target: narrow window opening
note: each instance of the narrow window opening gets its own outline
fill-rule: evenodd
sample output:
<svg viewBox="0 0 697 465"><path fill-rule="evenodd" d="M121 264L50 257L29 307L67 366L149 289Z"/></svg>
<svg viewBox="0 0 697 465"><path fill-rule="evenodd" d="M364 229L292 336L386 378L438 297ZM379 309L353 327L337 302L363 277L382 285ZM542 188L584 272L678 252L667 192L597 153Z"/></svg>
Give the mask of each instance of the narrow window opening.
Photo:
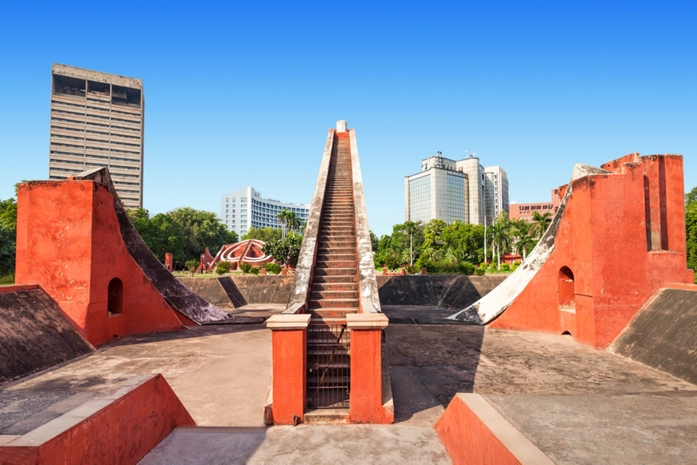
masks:
<svg viewBox="0 0 697 465"><path fill-rule="evenodd" d="M118 315L123 313L123 285L122 281L118 278L114 278L109 282L108 289L108 316Z"/></svg>
<svg viewBox="0 0 697 465"><path fill-rule="evenodd" d="M575 290L574 275L570 268L563 266L559 272L559 283L558 287L559 299L559 307L563 309L575 309Z"/></svg>

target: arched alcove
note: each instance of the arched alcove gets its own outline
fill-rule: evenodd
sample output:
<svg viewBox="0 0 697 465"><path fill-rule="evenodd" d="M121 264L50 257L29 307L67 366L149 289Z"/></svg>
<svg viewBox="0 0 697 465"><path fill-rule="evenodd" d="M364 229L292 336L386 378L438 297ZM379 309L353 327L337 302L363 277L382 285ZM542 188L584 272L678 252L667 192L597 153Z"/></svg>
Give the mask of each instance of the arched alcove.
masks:
<svg viewBox="0 0 697 465"><path fill-rule="evenodd" d="M108 316L118 315L123 313L123 285L122 281L118 278L114 278L109 282L108 289Z"/></svg>
<svg viewBox="0 0 697 465"><path fill-rule="evenodd" d="M565 266L559 270L558 286L559 304L559 308L575 308L575 290L574 275L571 269Z"/></svg>

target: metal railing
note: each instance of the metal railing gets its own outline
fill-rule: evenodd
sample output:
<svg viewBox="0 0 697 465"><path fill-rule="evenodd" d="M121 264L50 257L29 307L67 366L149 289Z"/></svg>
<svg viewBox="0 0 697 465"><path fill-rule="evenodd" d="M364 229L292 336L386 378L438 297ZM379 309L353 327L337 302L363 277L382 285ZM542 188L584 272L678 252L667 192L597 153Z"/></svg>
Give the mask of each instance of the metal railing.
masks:
<svg viewBox="0 0 697 465"><path fill-rule="evenodd" d="M307 405L309 409L334 408L348 408L350 395L350 352L349 331L346 324L327 324L321 320L313 321L308 328L307 377Z"/></svg>

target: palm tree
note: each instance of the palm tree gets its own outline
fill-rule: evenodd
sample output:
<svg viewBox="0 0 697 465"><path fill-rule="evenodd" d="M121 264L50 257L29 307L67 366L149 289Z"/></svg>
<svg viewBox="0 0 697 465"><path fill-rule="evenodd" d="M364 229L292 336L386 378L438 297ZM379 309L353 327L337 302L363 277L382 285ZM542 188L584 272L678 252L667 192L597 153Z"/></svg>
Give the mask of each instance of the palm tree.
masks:
<svg viewBox="0 0 697 465"><path fill-rule="evenodd" d="M295 212L289 211L286 218L286 224L290 231L295 231L299 230L299 229L302 224L302 220L298 217L297 217Z"/></svg>
<svg viewBox="0 0 697 465"><path fill-rule="evenodd" d="M541 237L547 229L551 223L552 219L552 215L549 211L541 215L538 211L534 211L532 215L533 225L534 223L533 229L536 234Z"/></svg>
<svg viewBox="0 0 697 465"><path fill-rule="evenodd" d="M276 215L276 217L280 225L281 225L283 230L282 237L285 238L285 228L289 227L289 221L291 212L295 217L295 214L289 210L285 209Z"/></svg>
<svg viewBox="0 0 697 465"><path fill-rule="evenodd" d="M409 235L410 241L409 258L410 256L410 265L413 265L413 260L414 256L413 251L413 237L414 233L418 232L422 226L420 221L418 222L406 221L403 225L403 232Z"/></svg>
<svg viewBox="0 0 697 465"><path fill-rule="evenodd" d="M524 234L518 239L517 246L519 251L522 250L522 256L524 262L527 255L527 251L533 249L537 242L530 234Z"/></svg>
<svg viewBox="0 0 697 465"><path fill-rule="evenodd" d="M504 221L497 221L491 226L492 242L492 252L495 246L497 257L497 265L500 270L501 263L501 255L500 251L502 247L505 251L509 244L510 240L508 228ZM493 258L493 251L492 253L492 260Z"/></svg>

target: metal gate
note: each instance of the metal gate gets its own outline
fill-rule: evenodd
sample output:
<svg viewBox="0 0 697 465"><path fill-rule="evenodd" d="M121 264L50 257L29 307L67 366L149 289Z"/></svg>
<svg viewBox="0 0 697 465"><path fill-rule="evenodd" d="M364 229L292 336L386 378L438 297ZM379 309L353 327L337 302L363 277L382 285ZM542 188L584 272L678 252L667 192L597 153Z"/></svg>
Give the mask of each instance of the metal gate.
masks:
<svg viewBox="0 0 697 465"><path fill-rule="evenodd" d="M348 408L350 392L350 334L346 324L328 324L321 320L313 320L308 329L307 376L307 399L308 409L335 408Z"/></svg>

